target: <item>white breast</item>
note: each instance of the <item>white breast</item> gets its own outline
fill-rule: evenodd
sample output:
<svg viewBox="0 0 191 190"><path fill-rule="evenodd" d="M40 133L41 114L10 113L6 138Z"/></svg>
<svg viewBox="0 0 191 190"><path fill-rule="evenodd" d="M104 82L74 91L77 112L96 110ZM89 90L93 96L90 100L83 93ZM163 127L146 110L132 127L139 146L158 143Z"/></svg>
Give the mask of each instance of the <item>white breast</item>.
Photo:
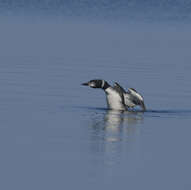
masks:
<svg viewBox="0 0 191 190"><path fill-rule="evenodd" d="M123 105L121 97L118 92L117 92L111 87L110 87L105 90L106 94L106 98L108 106L109 109L120 110L125 110L125 106Z"/></svg>

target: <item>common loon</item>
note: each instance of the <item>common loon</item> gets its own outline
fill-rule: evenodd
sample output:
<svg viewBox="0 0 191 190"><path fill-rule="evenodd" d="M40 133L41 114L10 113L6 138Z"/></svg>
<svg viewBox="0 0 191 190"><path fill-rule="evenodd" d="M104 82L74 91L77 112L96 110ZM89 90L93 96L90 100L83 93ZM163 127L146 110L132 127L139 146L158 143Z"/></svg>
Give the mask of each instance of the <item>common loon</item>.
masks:
<svg viewBox="0 0 191 190"><path fill-rule="evenodd" d="M146 108L145 106L143 97L134 89L133 88L129 88L128 91L125 91L119 84L115 82L114 86L110 86L107 81L99 79L95 79L93 80L89 80L91 81L82 84L82 85L88 86L92 88L99 88L104 90L106 94L106 97L108 108L114 110L127 110L136 106L140 106L144 112L145 110L146 112Z"/></svg>

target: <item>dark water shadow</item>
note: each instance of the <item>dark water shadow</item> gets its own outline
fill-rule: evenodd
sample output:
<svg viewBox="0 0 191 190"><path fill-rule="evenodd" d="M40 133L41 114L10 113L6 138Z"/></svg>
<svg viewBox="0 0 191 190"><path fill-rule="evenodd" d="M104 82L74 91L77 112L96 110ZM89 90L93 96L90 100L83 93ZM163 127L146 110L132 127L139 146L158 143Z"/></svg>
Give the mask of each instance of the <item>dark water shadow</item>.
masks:
<svg viewBox="0 0 191 190"><path fill-rule="evenodd" d="M102 111L106 111L109 109L100 107L95 107L81 106L73 106L73 108L81 109L86 110L95 110Z"/></svg>
<svg viewBox="0 0 191 190"><path fill-rule="evenodd" d="M149 113L164 114L178 114L176 115L181 114L191 114L191 110L187 109L166 109L168 110L163 109L159 109L153 110L155 109L149 109L145 111L143 111L139 109L130 109L132 110L124 111L124 113L145 113L145 114ZM107 108L97 107L93 107L92 107L79 106L75 108L78 108L90 110L104 111L108 111L108 109Z"/></svg>
<svg viewBox="0 0 191 190"><path fill-rule="evenodd" d="M146 116L144 117L153 117L168 118L183 118L181 119L190 118L191 116L191 110L181 109L169 109L165 110L161 109L162 110L147 110L144 115Z"/></svg>
<svg viewBox="0 0 191 190"><path fill-rule="evenodd" d="M122 113L144 113L144 111L137 109L133 109L125 111L110 110L110 109L103 107L105 108L101 107L95 107L81 106L73 106L73 108L81 109L86 110L90 110L94 111L92 110L99 111L114 111Z"/></svg>
<svg viewBox="0 0 191 190"><path fill-rule="evenodd" d="M146 113L157 113L166 114L164 113L170 114L168 113L173 114L182 114L186 113L184 114L190 113L191 115L191 110L187 110L182 109L178 110L147 110Z"/></svg>

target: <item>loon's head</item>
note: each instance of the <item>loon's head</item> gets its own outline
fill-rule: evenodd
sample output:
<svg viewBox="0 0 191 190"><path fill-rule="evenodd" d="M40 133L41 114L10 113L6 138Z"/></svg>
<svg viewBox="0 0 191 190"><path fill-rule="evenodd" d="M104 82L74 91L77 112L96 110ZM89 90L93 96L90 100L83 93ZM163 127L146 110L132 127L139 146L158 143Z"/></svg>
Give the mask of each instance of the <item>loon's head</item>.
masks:
<svg viewBox="0 0 191 190"><path fill-rule="evenodd" d="M82 85L91 87L92 88L100 88L104 89L108 87L109 86L107 82L104 80L99 79L95 79L93 80L89 80L91 81L82 84Z"/></svg>
<svg viewBox="0 0 191 190"><path fill-rule="evenodd" d="M143 97L134 89L132 88L130 88L128 89L130 94L133 96L133 100L135 103L135 104L140 106L143 110L144 112L146 110L146 106L145 106Z"/></svg>

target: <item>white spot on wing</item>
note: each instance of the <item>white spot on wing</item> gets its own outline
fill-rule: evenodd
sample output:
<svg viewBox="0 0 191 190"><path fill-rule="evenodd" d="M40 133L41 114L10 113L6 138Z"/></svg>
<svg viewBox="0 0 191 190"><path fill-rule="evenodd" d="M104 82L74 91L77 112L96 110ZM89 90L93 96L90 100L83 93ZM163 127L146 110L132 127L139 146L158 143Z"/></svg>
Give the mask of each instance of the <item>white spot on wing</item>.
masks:
<svg viewBox="0 0 191 190"><path fill-rule="evenodd" d="M143 98L140 94L129 88L130 93L135 96L140 100L143 101Z"/></svg>

